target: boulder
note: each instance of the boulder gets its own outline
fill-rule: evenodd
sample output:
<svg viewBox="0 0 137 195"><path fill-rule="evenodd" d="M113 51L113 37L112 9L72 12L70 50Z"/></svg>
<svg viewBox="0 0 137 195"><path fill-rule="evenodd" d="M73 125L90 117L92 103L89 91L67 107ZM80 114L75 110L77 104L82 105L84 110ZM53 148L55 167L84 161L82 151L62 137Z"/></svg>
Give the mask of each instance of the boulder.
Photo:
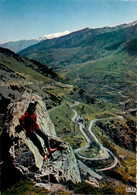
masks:
<svg viewBox="0 0 137 195"><path fill-rule="evenodd" d="M39 96L35 94L23 94L21 98L17 100L13 103L9 104L5 118L4 128L2 136L2 155L3 161L9 163L17 170L23 175L28 177L39 183L45 183L49 182L58 183L65 182L70 180L74 183L77 183L81 181L80 173L78 168L76 159L72 149L70 145L62 140L56 136L55 128L48 114L45 104ZM39 102L37 111L38 117L37 122L42 130L48 135L49 139L49 143L51 147L56 147L59 149L53 153L44 161L37 148L30 139L26 137L26 135L24 131L20 129L19 123L19 119L26 110L29 102L33 99ZM44 148L44 141L40 138L41 142Z"/></svg>

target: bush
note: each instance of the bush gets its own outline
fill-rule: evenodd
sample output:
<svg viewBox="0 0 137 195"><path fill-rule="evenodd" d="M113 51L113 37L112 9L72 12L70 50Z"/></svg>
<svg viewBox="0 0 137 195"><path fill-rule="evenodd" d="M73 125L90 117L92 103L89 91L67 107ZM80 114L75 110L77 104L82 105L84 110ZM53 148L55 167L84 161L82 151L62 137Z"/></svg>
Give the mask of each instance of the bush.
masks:
<svg viewBox="0 0 137 195"><path fill-rule="evenodd" d="M26 195L24 194L28 195L26 194L32 195L39 194L43 194L43 195L47 193L48 191L47 189L39 188L34 188L34 184L35 184L34 182L29 180L30 179L21 179L20 181L10 188L3 192L2 191L2 195L12 194L16 195L14 194L22 194Z"/></svg>
<svg viewBox="0 0 137 195"><path fill-rule="evenodd" d="M96 188L89 184L84 182L80 183L79 183L75 185L74 189L74 193L77 194L88 194L97 195L110 194L108 195L114 194L114 190L111 184L108 183L104 186L100 188Z"/></svg>

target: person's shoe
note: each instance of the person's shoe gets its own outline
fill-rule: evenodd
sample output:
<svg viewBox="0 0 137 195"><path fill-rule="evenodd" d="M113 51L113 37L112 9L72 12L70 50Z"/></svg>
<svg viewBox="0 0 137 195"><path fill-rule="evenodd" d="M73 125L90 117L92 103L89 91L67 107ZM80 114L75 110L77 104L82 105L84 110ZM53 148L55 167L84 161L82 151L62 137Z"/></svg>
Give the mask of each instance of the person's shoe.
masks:
<svg viewBox="0 0 137 195"><path fill-rule="evenodd" d="M53 149L49 148L48 150L49 154L50 154L56 151L58 149L56 148Z"/></svg>
<svg viewBox="0 0 137 195"><path fill-rule="evenodd" d="M47 159L47 155L46 154L43 158L45 161Z"/></svg>

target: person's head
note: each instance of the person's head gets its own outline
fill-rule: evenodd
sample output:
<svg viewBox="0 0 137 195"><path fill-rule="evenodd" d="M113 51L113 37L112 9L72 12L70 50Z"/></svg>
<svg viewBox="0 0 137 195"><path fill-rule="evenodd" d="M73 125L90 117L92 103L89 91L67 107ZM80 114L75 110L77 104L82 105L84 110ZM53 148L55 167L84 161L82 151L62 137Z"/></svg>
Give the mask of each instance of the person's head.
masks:
<svg viewBox="0 0 137 195"><path fill-rule="evenodd" d="M35 112L36 111L38 102L34 100L30 102L28 107L27 111Z"/></svg>

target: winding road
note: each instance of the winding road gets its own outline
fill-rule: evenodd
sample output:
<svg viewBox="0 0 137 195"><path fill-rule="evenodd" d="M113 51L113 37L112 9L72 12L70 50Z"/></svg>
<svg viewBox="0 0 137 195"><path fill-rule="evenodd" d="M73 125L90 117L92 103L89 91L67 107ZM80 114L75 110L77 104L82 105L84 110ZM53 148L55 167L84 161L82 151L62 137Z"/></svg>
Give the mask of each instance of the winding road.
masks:
<svg viewBox="0 0 137 195"><path fill-rule="evenodd" d="M109 166L105 167L101 169L96 169L96 172L99 172L109 170L115 167L118 163L120 164L116 156L108 149L101 144L95 135L92 131L92 129L94 125L97 121L108 120L124 119L123 118L123 116L119 116L114 118L115 117L107 118L103 118L91 120L90 124L89 125L88 130L90 134L93 138L95 142L99 145L100 149L103 151L104 155L104 157L91 157L93 158L86 157L80 154L79 152L87 148L91 148L92 141L91 140L87 135L84 130L85 129L85 125L83 124L83 120L81 120L81 117L73 107L74 107L80 104L80 102L75 102L75 104L71 104L70 107L73 111L74 112L74 116L70 119L74 122L75 125L73 134L76 133L77 127L78 124L79 126L79 128L82 134L85 138L87 142L87 145L81 148L74 150L74 153L81 159L88 160L92 161L105 160L110 158L110 156L113 157L113 163ZM93 170L92 173L95 177L100 178L101 176L96 173ZM54 108L52 109L56 109L62 105L60 105ZM63 104L65 104L64 102Z"/></svg>
<svg viewBox="0 0 137 195"><path fill-rule="evenodd" d="M100 149L104 152L105 156L103 157L97 157L89 158L84 156L78 153L84 149L89 148L90 148L90 146L92 142L88 136L86 134L84 130L85 129L85 125L80 121L80 117L76 111L77 110L72 109L74 113L74 116L72 117L72 121L80 126L79 127L79 128L81 132L85 138L88 144L85 146L81 148L79 148L74 151L77 155L80 158L86 160L96 161L97 160L105 160L110 158L110 154L112 156L114 160L111 166L100 169L95 170L98 172L101 171L109 170L115 167L119 162L116 156L108 149L103 146L99 141L95 135L92 131L93 125L98 121L106 120L119 119L123 119L122 115L115 118L107 118L95 119L91 121L89 126L88 129L88 130L90 134L94 139L96 143L100 146ZM75 104L71 105L71 108L79 104L78 102Z"/></svg>

